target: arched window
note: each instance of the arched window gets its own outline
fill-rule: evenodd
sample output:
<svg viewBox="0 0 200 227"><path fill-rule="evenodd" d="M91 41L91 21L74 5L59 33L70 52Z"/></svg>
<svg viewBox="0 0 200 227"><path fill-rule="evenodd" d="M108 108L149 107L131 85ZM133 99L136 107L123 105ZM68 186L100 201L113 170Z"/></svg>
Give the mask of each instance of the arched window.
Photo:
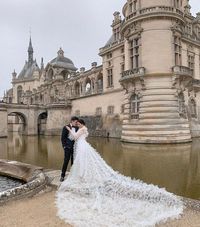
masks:
<svg viewBox="0 0 200 227"><path fill-rule="evenodd" d="M53 70L51 69L49 69L48 74L48 80L52 80L53 78Z"/></svg>
<svg viewBox="0 0 200 227"><path fill-rule="evenodd" d="M75 86L75 96L79 96L80 94L80 85L78 81L76 81Z"/></svg>
<svg viewBox="0 0 200 227"><path fill-rule="evenodd" d="M137 94L133 94L130 98L130 115L131 119L138 119L139 117L139 98Z"/></svg>
<svg viewBox="0 0 200 227"><path fill-rule="evenodd" d="M191 115L192 118L196 118L197 117L196 104L195 100L194 99L190 99L189 102L190 111Z"/></svg>
<svg viewBox="0 0 200 227"><path fill-rule="evenodd" d="M103 75L101 74L99 74L97 80L97 90L98 92L102 92L103 90Z"/></svg>
<svg viewBox="0 0 200 227"><path fill-rule="evenodd" d="M17 88L17 103L21 103L22 102L22 98L21 100L22 96L22 87L20 84Z"/></svg>
<svg viewBox="0 0 200 227"><path fill-rule="evenodd" d="M91 84L92 86L90 78L87 78L86 81L85 85L86 84L85 90L86 94L90 94L91 92L92 87Z"/></svg>
<svg viewBox="0 0 200 227"><path fill-rule="evenodd" d="M64 80L70 79L68 78L69 74L68 71L64 70L60 73L62 75Z"/></svg>

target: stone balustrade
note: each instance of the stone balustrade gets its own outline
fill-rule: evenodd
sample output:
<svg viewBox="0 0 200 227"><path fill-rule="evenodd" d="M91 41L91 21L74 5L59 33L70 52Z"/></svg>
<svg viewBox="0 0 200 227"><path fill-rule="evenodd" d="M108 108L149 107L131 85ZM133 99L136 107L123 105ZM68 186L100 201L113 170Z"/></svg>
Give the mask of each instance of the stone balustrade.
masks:
<svg viewBox="0 0 200 227"><path fill-rule="evenodd" d="M189 67L183 66L175 66L173 67L172 68L172 72L177 75L180 75L193 77L193 72Z"/></svg>
<svg viewBox="0 0 200 227"><path fill-rule="evenodd" d="M168 6L152 6L154 7L149 7L141 9L137 11L135 11L130 14L126 17L126 21L131 19L132 18L136 16L143 15L151 13L165 13L163 12L170 13L175 13L181 15L179 16L184 16L184 13L180 10L176 8Z"/></svg>
<svg viewBox="0 0 200 227"><path fill-rule="evenodd" d="M138 67L140 68L136 68L124 71L123 73L122 71L122 76L120 81L127 79L133 78L137 76L144 76L145 72L145 68L143 67Z"/></svg>

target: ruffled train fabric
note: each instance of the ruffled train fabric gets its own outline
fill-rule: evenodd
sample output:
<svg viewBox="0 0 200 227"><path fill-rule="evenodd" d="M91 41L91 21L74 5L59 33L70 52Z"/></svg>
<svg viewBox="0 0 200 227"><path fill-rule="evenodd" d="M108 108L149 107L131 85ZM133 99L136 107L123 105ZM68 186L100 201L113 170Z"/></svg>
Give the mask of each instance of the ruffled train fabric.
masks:
<svg viewBox="0 0 200 227"><path fill-rule="evenodd" d="M184 208L182 200L178 197L171 193L154 185L150 185L137 180L126 177L115 171L109 166L105 162L90 144L86 140L87 133L85 133L79 137L75 144L75 160L68 177L60 186L56 194L56 204L58 211L58 216L68 223L78 227L131 227L147 227L154 226L159 223L164 222L169 219L179 218Z"/></svg>

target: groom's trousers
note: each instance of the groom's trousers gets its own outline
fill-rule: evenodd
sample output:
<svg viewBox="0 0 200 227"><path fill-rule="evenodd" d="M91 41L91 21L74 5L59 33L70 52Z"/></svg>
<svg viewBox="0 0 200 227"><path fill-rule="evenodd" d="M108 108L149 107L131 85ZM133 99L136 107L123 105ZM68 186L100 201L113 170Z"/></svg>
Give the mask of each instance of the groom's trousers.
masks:
<svg viewBox="0 0 200 227"><path fill-rule="evenodd" d="M73 163L73 145L72 148L68 149L70 148L65 148L64 151L64 160L62 170L61 177L65 177L65 175L68 165L70 158L71 160L71 166Z"/></svg>

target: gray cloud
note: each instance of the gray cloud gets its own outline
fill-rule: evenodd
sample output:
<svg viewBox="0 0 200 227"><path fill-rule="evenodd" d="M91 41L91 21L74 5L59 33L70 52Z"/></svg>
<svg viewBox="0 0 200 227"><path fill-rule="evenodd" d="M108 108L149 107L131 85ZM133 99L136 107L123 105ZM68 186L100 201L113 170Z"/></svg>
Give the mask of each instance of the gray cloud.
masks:
<svg viewBox="0 0 200 227"><path fill-rule="evenodd" d="M29 38L29 30L31 26L32 40L34 51L34 55L39 65L41 57L44 57L45 64L56 56L58 48L62 47L65 52L65 56L73 60L74 64L79 68L83 66L89 69L91 62L96 61L100 64L101 60L98 54L99 48L103 46L109 38L111 34L111 30L110 26L112 22L114 11L121 11L126 0L101 0L97 1L91 0L33 0L0 0L0 61L1 65L0 70L0 98L3 94L3 91L11 87L11 74L14 68L18 74L23 66L24 62L27 58L27 50ZM193 13L200 10L199 0L190 0L193 9Z"/></svg>

